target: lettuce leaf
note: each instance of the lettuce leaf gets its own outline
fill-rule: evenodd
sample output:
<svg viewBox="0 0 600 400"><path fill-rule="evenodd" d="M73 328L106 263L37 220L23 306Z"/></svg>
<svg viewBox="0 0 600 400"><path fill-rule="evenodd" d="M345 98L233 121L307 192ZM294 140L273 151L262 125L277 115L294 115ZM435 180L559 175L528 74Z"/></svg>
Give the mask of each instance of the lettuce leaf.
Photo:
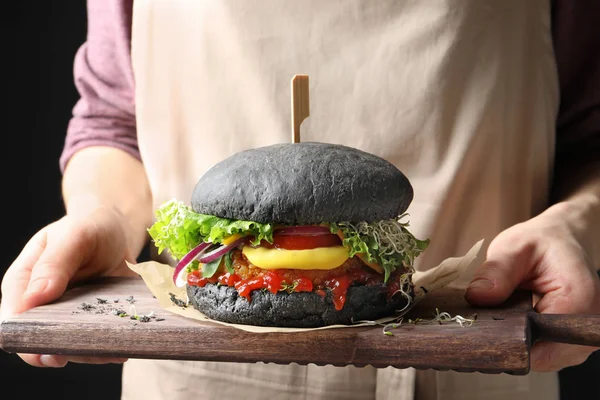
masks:
<svg viewBox="0 0 600 400"><path fill-rule="evenodd" d="M226 238L235 234L250 235L254 237L253 244L258 245L262 239L272 243L273 224L263 224L251 221L233 220L197 213L183 203L175 200L170 200L159 207L155 212L156 220L148 231L156 246L160 255L166 248L176 260L181 258L201 242L221 243Z"/></svg>
<svg viewBox="0 0 600 400"><path fill-rule="evenodd" d="M216 272L220 265L223 258L223 256L220 257L210 262L203 265L202 270L202 276L205 278L211 278Z"/></svg>

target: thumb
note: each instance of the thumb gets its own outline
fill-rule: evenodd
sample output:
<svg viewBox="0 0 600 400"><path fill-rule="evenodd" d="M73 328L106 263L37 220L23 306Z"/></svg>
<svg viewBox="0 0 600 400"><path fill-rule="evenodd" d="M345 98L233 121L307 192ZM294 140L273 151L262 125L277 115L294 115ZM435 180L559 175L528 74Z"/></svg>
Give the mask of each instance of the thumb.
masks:
<svg viewBox="0 0 600 400"><path fill-rule="evenodd" d="M59 232L48 232L46 248L32 267L29 282L22 296L22 308L26 310L55 300L63 294L75 274L89 259L96 246L97 238L92 228L87 226L67 226ZM57 233L59 237L49 235Z"/></svg>
<svg viewBox="0 0 600 400"><path fill-rule="evenodd" d="M491 243L487 253L487 259L475 272L474 277L468 286L464 298L473 305L480 306L494 306L506 301L525 279L537 263L534 244L512 239L518 239L513 235L500 235Z"/></svg>

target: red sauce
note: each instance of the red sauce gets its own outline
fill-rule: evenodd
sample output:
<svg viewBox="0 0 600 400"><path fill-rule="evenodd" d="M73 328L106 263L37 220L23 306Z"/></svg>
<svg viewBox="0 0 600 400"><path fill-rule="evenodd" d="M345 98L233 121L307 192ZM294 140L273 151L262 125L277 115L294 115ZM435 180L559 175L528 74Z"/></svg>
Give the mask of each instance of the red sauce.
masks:
<svg viewBox="0 0 600 400"><path fill-rule="evenodd" d="M232 274L228 272L223 274L218 277L218 282L223 285L230 286L234 286L241 278L236 273Z"/></svg>
<svg viewBox="0 0 600 400"><path fill-rule="evenodd" d="M241 280L235 283L234 286L237 290L240 296L246 297L250 302L250 293L254 290L261 289L265 287L265 283L264 278L257 278L249 280Z"/></svg>
<svg viewBox="0 0 600 400"><path fill-rule="evenodd" d="M296 285L294 289L294 291L299 292L312 292L313 290L313 283L310 279L303 277L301 277L295 281Z"/></svg>
<svg viewBox="0 0 600 400"><path fill-rule="evenodd" d="M263 276L265 286L267 290L274 294L276 294L281 288L284 281L283 276L273 271L269 271Z"/></svg>
<svg viewBox="0 0 600 400"><path fill-rule="evenodd" d="M344 275L339 277L333 278L324 282L324 286L330 289L332 293L332 299L336 310L340 311L343 307L345 303L347 291L353 281L349 275Z"/></svg>
<svg viewBox="0 0 600 400"><path fill-rule="evenodd" d="M383 276L367 267L357 258L349 259L341 266L335 269L327 271L313 270L293 270L289 269L273 270L263 270L251 264L240 251L234 251L232 258L232 266L234 273L228 272L222 265L212 278L203 278L200 271L194 271L188 275L188 285L202 287L209 283L218 283L226 286L235 287L239 294L250 301L252 291L265 289L275 294L280 291L297 292L314 292L322 297L326 297L327 291L331 291L334 306L338 311L344 308L348 288L355 283L364 285L379 284L383 283ZM388 285L388 293L390 297L398 288L398 280L396 274L393 274Z"/></svg>
<svg viewBox="0 0 600 400"><path fill-rule="evenodd" d="M387 286L387 292L389 297L390 297L400 289L400 286L399 279L393 279L391 280L390 280Z"/></svg>
<svg viewBox="0 0 600 400"><path fill-rule="evenodd" d="M216 276L214 276L210 278L203 278L200 271L195 271L188 275L188 280L187 278L188 285L195 286L204 287L204 286L209 283L213 283L211 284L217 283L218 279Z"/></svg>
<svg viewBox="0 0 600 400"><path fill-rule="evenodd" d="M348 271L348 273L343 275L330 278L324 280L322 287L328 289L332 292L332 300L337 311L342 310L345 303L347 291L350 286L354 283L359 283L364 285L375 284L381 284L383 281L383 276L369 269L364 267L360 268L354 268Z"/></svg>

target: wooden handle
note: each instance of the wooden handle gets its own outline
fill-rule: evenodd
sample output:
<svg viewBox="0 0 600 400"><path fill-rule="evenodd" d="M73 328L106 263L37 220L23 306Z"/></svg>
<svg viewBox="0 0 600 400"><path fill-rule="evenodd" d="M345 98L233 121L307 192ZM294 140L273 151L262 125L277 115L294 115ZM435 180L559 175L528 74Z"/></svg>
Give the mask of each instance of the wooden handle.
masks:
<svg viewBox="0 0 600 400"><path fill-rule="evenodd" d="M568 315L532 313L530 316L533 323L533 337L534 341L545 341L592 346L600 346L600 315Z"/></svg>
<svg viewBox="0 0 600 400"><path fill-rule="evenodd" d="M300 143L300 126L304 119L308 117L310 112L309 101L309 79L307 75L295 75L291 81L291 89L292 125L292 143Z"/></svg>

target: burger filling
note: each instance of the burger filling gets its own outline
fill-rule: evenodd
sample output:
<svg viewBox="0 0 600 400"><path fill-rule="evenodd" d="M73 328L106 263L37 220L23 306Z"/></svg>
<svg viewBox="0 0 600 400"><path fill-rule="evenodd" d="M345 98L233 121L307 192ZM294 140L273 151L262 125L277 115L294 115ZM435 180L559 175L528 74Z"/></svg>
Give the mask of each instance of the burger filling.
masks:
<svg viewBox="0 0 600 400"><path fill-rule="evenodd" d="M289 226L227 219L214 216L198 214L182 203L173 200L166 203L156 211L156 221L149 231L160 253L166 249L179 261L174 272L174 282L179 286L187 285L204 287L207 283L234 287L239 294L250 301L252 292L256 290L266 290L275 294L279 292L314 292L324 297L330 291L336 309L341 310L344 305L348 288L353 285L386 285L389 297L398 292L405 293L409 289L414 260L427 246L429 242L416 239L407 229L408 224L401 221L404 215L392 220L354 223L346 222L323 222L317 225Z"/></svg>
<svg viewBox="0 0 600 400"><path fill-rule="evenodd" d="M281 292L314 292L324 298L329 290L332 294L333 304L337 310L341 310L345 304L347 291L352 284L369 285L383 285L383 276L369 268L357 257L345 260L339 267L329 270L305 269L264 269L251 263L245 255L242 250L233 250L232 257L231 271L221 265L214 275L208 278L203 277L201 268L192 270L187 276L187 285L203 287L207 284L216 284L234 287L242 297L251 300L251 293L255 290L266 290L274 294ZM390 297L399 291L399 280L392 279L387 286L387 292ZM396 270L393 275L398 275Z"/></svg>

